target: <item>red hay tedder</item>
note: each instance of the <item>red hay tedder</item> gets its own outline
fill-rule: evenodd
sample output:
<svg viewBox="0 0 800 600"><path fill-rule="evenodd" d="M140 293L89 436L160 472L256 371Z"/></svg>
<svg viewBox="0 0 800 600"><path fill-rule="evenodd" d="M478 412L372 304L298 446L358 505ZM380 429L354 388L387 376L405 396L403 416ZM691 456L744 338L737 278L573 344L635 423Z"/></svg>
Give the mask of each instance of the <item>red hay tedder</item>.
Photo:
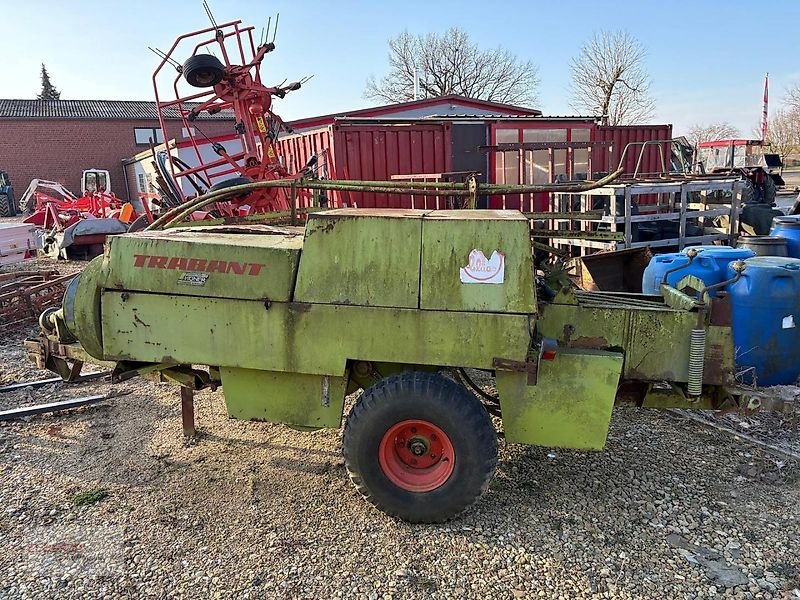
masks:
<svg viewBox="0 0 800 600"><path fill-rule="evenodd" d="M153 153L162 193L160 198L146 193L126 204L110 191L107 171L83 172L95 174L94 186L83 185L82 197L78 197L56 181L34 180L20 203L31 215L26 221L43 229L42 244L48 254L69 258L89 258L100 253L106 236L141 229L154 221L154 217L194 197L185 194L181 183L188 180L197 195L258 181L295 179L310 174L315 158L296 175L291 175L279 159L275 142L281 131L292 131L272 109L273 98L284 98L288 92L298 90L307 79L269 87L262 83L261 65L264 57L275 49L276 20L274 29L269 22L256 46L253 26L243 26L240 20L217 24L208 6L203 3L212 27L179 36L167 52L152 50L162 58L152 77L160 124L165 139L180 133L190 142L199 166L191 166L170 152ZM217 202L211 211L195 211L191 220L222 217L235 218L255 214L290 211L290 197L286 189L264 188L247 191L223 202ZM241 149L231 153L221 144L211 141L202 131L196 118L204 112L215 114L222 111L232 111ZM178 114L183 132L169 132L165 113ZM203 157L200 146L210 144L219 158L210 161ZM310 197L309 192L294 190L295 196ZM166 68L169 64L176 70L174 77ZM98 173L105 173L105 180L98 179ZM186 58L180 63L176 57Z"/></svg>
<svg viewBox="0 0 800 600"><path fill-rule="evenodd" d="M188 200L178 182L186 178L199 194L257 181L293 178L279 159L275 142L280 132L290 130L279 116L272 110L273 98L284 98L288 92L298 90L308 78L293 83L267 86L262 83L262 60L275 49L276 20L270 42L270 23L263 32L259 44L255 43L255 27L242 25L240 20L217 24L207 5L203 3L212 27L180 35L167 52L154 50L162 59L152 77L161 128L167 138L165 112L178 111L184 132L191 142L199 166L190 166L167 152L166 157L170 172L161 174L178 203ZM253 190L226 202L217 203L215 212L220 216L234 217L261 213L289 211L290 205L286 189L269 188ZM241 141L241 150L230 155L221 144L211 143L218 159L204 162L200 147L209 141L195 120L203 112L214 114L224 110L233 111L236 131ZM211 180L226 175L231 177L212 185ZM165 68L169 64L177 71L173 77ZM175 57L186 57L187 49L191 54L181 63Z"/></svg>
<svg viewBox="0 0 800 600"><path fill-rule="evenodd" d="M37 227L42 232L41 247L47 255L64 258L90 258L101 253L106 236L126 232L139 213L132 204L124 202L102 186L87 186L86 181L105 171L84 171L82 196L78 197L58 182L37 179L33 179L19 202L23 211L31 214L23 221ZM146 206L139 210L147 210Z"/></svg>

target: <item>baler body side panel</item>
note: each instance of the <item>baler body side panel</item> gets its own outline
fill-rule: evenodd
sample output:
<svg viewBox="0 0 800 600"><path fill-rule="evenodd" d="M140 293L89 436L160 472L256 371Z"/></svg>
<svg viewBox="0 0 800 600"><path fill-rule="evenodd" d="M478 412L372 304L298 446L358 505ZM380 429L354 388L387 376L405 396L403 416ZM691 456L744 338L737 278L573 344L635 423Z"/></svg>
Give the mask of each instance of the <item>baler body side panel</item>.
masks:
<svg viewBox="0 0 800 600"><path fill-rule="evenodd" d="M524 361L530 345L528 316L490 313L471 313L321 304L283 303L167 295L106 290L102 297L103 339L106 359L183 364L197 364L334 376L342 376L348 359L393 363L467 367L491 369L494 357Z"/></svg>

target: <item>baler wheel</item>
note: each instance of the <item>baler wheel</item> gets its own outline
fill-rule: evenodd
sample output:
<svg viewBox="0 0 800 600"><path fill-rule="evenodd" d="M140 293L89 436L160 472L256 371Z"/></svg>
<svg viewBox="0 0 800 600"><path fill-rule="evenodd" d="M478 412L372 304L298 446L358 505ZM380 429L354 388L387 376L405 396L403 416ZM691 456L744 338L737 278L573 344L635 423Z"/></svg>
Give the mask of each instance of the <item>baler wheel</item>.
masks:
<svg viewBox="0 0 800 600"><path fill-rule="evenodd" d="M203 88L213 87L223 79L225 66L222 63L216 56L209 54L198 54L190 57L184 62L182 73L187 82L194 87Z"/></svg>
<svg viewBox="0 0 800 600"><path fill-rule="evenodd" d="M497 463L497 436L490 417L478 399L461 385L437 374L422 372L406 372L383 379L364 393L349 415L344 429L343 448L346 468L355 486L366 499L387 514L412 522L443 522L458 515L484 495L495 472Z"/></svg>

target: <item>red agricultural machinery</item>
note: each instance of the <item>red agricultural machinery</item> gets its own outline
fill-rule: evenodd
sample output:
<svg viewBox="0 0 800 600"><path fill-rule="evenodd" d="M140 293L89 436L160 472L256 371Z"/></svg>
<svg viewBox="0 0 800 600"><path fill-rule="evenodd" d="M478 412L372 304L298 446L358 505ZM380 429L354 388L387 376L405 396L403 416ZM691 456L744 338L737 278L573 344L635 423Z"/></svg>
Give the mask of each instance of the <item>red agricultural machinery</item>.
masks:
<svg viewBox="0 0 800 600"><path fill-rule="evenodd" d="M97 182L99 174L108 172L92 170L84 171L82 196L77 196L60 183L41 179L33 179L20 200L21 211L31 214L23 221L34 225L42 231L41 245L46 254L56 257L87 259L102 253L105 236L126 232L139 214L132 204L124 202Z"/></svg>
<svg viewBox="0 0 800 600"><path fill-rule="evenodd" d="M298 90L307 78L292 83L268 86L262 82L262 60L274 49L278 18L273 29L268 22L257 45L255 39L255 27L242 25L240 20L217 24L206 3L203 4L212 26L179 36L167 52L153 49L162 59L152 77L161 126L165 139L178 132L166 133L170 122L164 116L179 114L183 136L190 140L198 166L192 166L167 152L166 158L170 174L160 173L172 195L181 203L189 199L179 182L188 181L195 192L202 194L252 182L293 178L280 160L274 143L280 132L291 130L272 109L274 98L284 98L289 92ZM233 217L290 210L290 200L286 190L275 188L246 191L223 203L217 203L214 216ZM230 153L222 144L211 143L217 158L209 161L203 156L200 145L207 146L210 140L203 132L197 119L202 113L215 114L223 111L232 111L235 121L234 129L241 142L241 151ZM167 64L175 68L175 76L170 75Z"/></svg>

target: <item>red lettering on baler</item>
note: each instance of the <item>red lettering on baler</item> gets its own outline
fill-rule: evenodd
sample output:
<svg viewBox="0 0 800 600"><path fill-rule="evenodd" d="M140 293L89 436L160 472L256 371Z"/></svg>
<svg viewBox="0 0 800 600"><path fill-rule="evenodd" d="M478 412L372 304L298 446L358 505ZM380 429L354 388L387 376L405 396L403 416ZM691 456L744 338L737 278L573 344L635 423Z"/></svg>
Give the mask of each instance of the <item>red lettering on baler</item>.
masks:
<svg viewBox="0 0 800 600"><path fill-rule="evenodd" d="M246 263L241 263L234 261L229 261L227 265L226 272L230 273L232 270L234 274L243 275L245 271Z"/></svg>
<svg viewBox="0 0 800 600"><path fill-rule="evenodd" d="M167 268L170 269L174 269L187 270L187 259L182 257L172 257L169 261Z"/></svg>
<svg viewBox="0 0 800 600"><path fill-rule="evenodd" d="M206 269L207 272L216 272L225 273L227 268L227 261L210 260Z"/></svg>
<svg viewBox="0 0 800 600"><path fill-rule="evenodd" d="M206 267L207 261L206 259L202 259L190 258L187 263L186 270L191 271L206 271Z"/></svg>
<svg viewBox="0 0 800 600"><path fill-rule="evenodd" d="M156 268L161 269L211 273L216 272L226 274L258 276L266 264L231 261L202 259L198 258L174 257L152 255L134 254L134 267Z"/></svg>
<svg viewBox="0 0 800 600"><path fill-rule="evenodd" d="M159 268L166 269L167 267L168 257L162 256L149 256L150 259L148 263L148 268Z"/></svg>
<svg viewBox="0 0 800 600"><path fill-rule="evenodd" d="M256 276L260 273L261 268L265 266L264 264L254 263L249 263L249 272L248 274L252 276Z"/></svg>

